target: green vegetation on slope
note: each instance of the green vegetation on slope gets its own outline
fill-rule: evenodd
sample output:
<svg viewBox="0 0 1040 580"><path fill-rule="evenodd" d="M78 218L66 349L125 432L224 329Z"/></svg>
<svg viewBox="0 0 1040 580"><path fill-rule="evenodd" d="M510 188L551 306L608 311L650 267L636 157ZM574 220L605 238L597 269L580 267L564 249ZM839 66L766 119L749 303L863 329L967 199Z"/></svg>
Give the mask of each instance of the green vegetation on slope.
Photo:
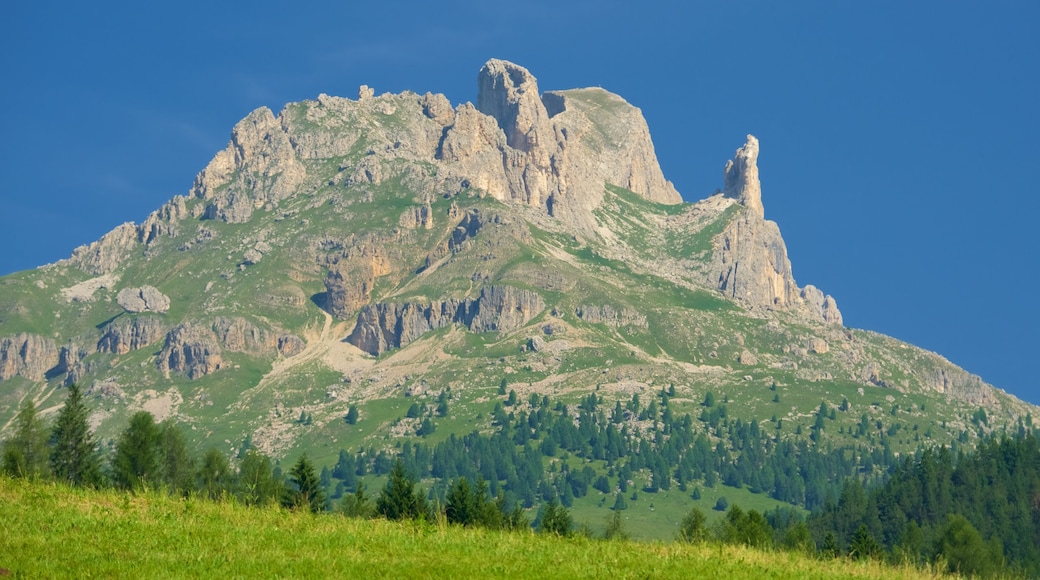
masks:
<svg viewBox="0 0 1040 580"><path fill-rule="evenodd" d="M36 484L4 478L0 478L0 517L5 523L5 532L0 538L0 567L24 577L80 576L92 577L546 577L680 578L825 578L934 577L909 568L891 568L872 561L817 560L790 552L767 552L744 547L709 544L645 544L490 531L437 524L359 520L273 508L255 509L235 504L171 498L162 494L80 490L52 484Z"/></svg>

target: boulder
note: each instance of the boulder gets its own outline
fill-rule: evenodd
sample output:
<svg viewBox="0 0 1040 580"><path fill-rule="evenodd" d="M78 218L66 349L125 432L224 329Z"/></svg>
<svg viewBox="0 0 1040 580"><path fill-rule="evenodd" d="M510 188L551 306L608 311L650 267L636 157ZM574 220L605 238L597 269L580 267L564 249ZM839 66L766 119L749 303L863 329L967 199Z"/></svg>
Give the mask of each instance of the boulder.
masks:
<svg viewBox="0 0 1040 580"><path fill-rule="evenodd" d="M166 313L170 307L170 299L153 286L146 285L138 288L123 288L117 295L117 303L126 311L132 313L154 312L155 313Z"/></svg>

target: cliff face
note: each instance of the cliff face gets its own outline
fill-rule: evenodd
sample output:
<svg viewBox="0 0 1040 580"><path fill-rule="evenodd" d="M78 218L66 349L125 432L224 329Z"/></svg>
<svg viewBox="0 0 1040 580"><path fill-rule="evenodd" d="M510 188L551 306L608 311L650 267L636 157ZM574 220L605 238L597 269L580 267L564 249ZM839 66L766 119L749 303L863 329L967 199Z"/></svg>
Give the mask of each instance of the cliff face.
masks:
<svg viewBox="0 0 1040 580"><path fill-rule="evenodd" d="M735 200L744 207L714 241L714 248L708 273L708 283L712 284L725 295L751 308L799 309L829 324L841 325L843 320L834 298L809 285L800 290L795 281L785 243L776 223L765 219L757 161L759 153L759 140L748 134L746 143L736 151L735 158L727 162L724 171L724 196Z"/></svg>
<svg viewBox="0 0 1040 580"><path fill-rule="evenodd" d="M403 303L379 303L367 305L361 309L353 332L347 337L346 341L369 353L377 356L390 349L403 347L428 332L455 323L465 326L472 332L509 332L520 328L545 309L545 303L536 292L506 286L485 286L477 299L452 299L423 304L413 302Z"/></svg>

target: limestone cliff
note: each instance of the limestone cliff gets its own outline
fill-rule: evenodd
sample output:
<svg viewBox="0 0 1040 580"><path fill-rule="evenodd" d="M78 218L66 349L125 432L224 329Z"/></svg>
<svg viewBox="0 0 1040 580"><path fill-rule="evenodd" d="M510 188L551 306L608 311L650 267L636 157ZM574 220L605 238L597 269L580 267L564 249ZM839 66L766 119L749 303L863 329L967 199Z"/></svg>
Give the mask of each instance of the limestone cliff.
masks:
<svg viewBox="0 0 1040 580"><path fill-rule="evenodd" d="M0 380L5 380L16 376L20 376L33 381L40 381L44 379L47 372L58 363L59 351L53 340L32 334L26 333L20 333L13 336L0 339Z"/></svg>
<svg viewBox="0 0 1040 580"><path fill-rule="evenodd" d="M96 352L109 352L117 354L125 354L149 345L163 338L165 332L165 328L160 317L152 316L138 316L133 318L120 317L102 328L102 336L96 347Z"/></svg>
<svg viewBox="0 0 1040 580"><path fill-rule="evenodd" d="M434 301L429 304L415 302L399 303L377 303L364 306L358 315L355 328L345 341L371 354L378 355L390 349L403 347L429 331L455 323L463 325L473 332L509 332L520 328L545 309L545 303L537 293L508 286L485 286L477 299L451 299Z"/></svg>
<svg viewBox="0 0 1040 580"><path fill-rule="evenodd" d="M748 134L746 143L737 150L734 158L725 164L723 196L737 200L743 207L716 238L709 273L709 282L727 296L742 303L749 308L775 308L779 309L800 308L811 316L827 323L841 325L843 320L835 299L810 285L800 290L794 279L784 240L776 223L765 219L757 161L759 153L759 140Z"/></svg>

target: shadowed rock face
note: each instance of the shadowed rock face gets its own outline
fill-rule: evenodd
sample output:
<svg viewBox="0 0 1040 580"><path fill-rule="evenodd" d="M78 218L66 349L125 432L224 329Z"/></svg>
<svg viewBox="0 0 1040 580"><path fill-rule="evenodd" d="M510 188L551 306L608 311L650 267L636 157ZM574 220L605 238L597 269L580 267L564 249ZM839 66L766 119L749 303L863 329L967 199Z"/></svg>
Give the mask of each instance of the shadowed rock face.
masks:
<svg viewBox="0 0 1040 580"><path fill-rule="evenodd" d="M118 354L125 354L146 346L163 338L165 329L160 318L153 316L140 316L142 317L126 318L121 317L102 328L103 335L97 344L97 352L108 352Z"/></svg>
<svg viewBox="0 0 1040 580"><path fill-rule="evenodd" d="M53 340L32 334L20 333L11 337L0 339L0 380L5 380L16 376L20 376L33 381L43 380L47 372L58 363L59 351Z"/></svg>
<svg viewBox="0 0 1040 580"><path fill-rule="evenodd" d="M424 304L414 302L402 303L377 303L364 306L358 315L356 326L345 341L371 354L378 355L390 349L403 347L429 331L456 323L463 325L473 332L507 332L518 329L546 308L540 295L532 291L505 286L488 286L483 288L478 299L451 299Z"/></svg>

